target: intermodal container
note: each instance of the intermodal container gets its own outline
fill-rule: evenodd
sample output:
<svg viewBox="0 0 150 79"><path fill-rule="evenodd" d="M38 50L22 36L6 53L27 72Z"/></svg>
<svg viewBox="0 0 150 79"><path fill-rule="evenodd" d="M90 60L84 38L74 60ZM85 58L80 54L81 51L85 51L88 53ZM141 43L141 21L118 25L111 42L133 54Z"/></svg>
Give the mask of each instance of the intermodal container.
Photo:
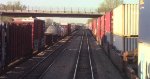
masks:
<svg viewBox="0 0 150 79"><path fill-rule="evenodd" d="M139 25L140 23L139 30L139 36L138 51L138 75L140 78L141 79L150 79L150 51L149 53L150 49L150 35L149 37L150 31L150 20L149 22L150 12L149 8L150 6L150 0L140 0L140 17L139 21L140 19L139 23L140 21Z"/></svg>
<svg viewBox="0 0 150 79"><path fill-rule="evenodd" d="M114 48L120 52L129 51L135 51L133 50L137 49L138 45L137 47L138 39L138 37L124 37L117 35L113 35L113 44Z"/></svg>
<svg viewBox="0 0 150 79"><path fill-rule="evenodd" d="M109 12L105 14L105 32L108 33L112 32L112 12Z"/></svg>
<svg viewBox="0 0 150 79"><path fill-rule="evenodd" d="M113 33L121 36L133 36L138 35L139 23L138 24L139 20L139 5L135 4L123 4L119 6L113 10Z"/></svg>
<svg viewBox="0 0 150 79"><path fill-rule="evenodd" d="M112 18L113 12L109 12L105 14L105 32L106 40L109 45L112 45L113 41L112 43L113 38L112 34L113 36L112 29L113 29L112 25L113 19Z"/></svg>

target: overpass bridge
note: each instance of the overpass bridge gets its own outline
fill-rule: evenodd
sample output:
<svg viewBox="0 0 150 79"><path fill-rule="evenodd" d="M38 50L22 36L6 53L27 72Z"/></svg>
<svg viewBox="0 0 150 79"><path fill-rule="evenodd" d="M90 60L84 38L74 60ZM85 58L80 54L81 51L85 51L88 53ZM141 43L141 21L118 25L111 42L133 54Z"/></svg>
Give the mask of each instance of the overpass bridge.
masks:
<svg viewBox="0 0 150 79"><path fill-rule="evenodd" d="M83 11L64 11L66 10L62 11L53 11L49 10L51 11L45 10L0 10L0 16L6 16L21 17L69 17L84 18L96 18L103 15L104 13L91 12Z"/></svg>

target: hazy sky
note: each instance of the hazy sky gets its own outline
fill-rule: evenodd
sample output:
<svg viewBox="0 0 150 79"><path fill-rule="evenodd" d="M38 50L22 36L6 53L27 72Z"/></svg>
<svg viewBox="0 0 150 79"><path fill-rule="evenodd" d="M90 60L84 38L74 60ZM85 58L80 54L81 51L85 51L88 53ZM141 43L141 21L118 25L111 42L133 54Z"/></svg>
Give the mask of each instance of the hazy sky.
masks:
<svg viewBox="0 0 150 79"><path fill-rule="evenodd" d="M23 4L27 6L29 6L30 9L33 9L31 8L36 9L47 10L51 9L56 10L63 10L65 6L66 11L67 10L70 10L72 8L74 10L78 10L78 7L80 11L81 10L86 9L88 11L93 10L91 11L95 11L95 9L97 9L103 1L104 0L0 0L0 3L4 3L4 4L8 2L9 1L19 1ZM75 19L75 18L71 20L69 19L71 18L64 18L66 19L62 18L52 18L59 22L62 21L64 21L75 22L73 21L78 22L86 22L87 18L85 19L80 19L79 21L79 18ZM124 0L125 3L138 3L138 0Z"/></svg>

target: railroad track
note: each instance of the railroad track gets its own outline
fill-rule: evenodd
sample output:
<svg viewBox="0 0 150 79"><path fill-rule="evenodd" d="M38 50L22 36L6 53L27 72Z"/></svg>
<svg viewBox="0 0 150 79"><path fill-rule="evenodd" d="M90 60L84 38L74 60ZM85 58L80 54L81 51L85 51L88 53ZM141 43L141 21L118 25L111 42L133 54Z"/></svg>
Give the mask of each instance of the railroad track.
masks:
<svg viewBox="0 0 150 79"><path fill-rule="evenodd" d="M62 55L60 54L64 54L63 53L66 49L67 46L72 39L70 39L74 37L73 36L77 37L76 34L75 32L72 37L68 40L67 41L65 44L59 46L58 44L59 47L53 51L53 53L49 55L45 58L42 60L36 65L28 72L20 77L19 79L37 79L41 77L39 76L41 76L43 72L45 72L48 67L52 65L53 65L53 64L57 58L58 57Z"/></svg>
<svg viewBox="0 0 150 79"><path fill-rule="evenodd" d="M76 66L74 72L73 79L94 79L93 70L91 59L91 53L89 41L88 36L86 30L85 30L83 34L82 40L80 46L78 55L76 63Z"/></svg>
<svg viewBox="0 0 150 79"><path fill-rule="evenodd" d="M55 44L54 45L54 46L48 48L44 51L31 59L28 59L32 61L25 63L23 66L14 68L18 70L14 70L7 72L8 73L2 76L0 76L0 79L35 79L39 78L42 73L46 70L49 65L53 64L54 60L58 57L57 56L61 54L60 52L64 51L66 46L67 46L67 42L68 44L69 42L73 37L77 37L77 35L76 35L79 32L73 33L72 36L67 37L66 39L62 40L59 42ZM24 68L27 67L29 68Z"/></svg>

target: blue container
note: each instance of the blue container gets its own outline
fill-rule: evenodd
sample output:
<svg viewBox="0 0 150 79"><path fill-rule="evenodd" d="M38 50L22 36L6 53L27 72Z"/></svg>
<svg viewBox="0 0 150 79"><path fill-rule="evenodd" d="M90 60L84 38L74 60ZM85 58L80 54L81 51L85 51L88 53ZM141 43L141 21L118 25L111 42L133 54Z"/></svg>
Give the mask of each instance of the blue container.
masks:
<svg viewBox="0 0 150 79"><path fill-rule="evenodd" d="M140 18L139 25L140 23L139 28L139 41L142 42L149 43L150 45L150 35L148 34L150 34L149 30L150 32L150 25L149 27L150 23L150 12L149 8L150 6L149 2L150 2L149 0L146 0L145 3L145 4L140 5ZM143 5L148 5L146 6ZM146 2L147 2L147 3L146 4Z"/></svg>
<svg viewBox="0 0 150 79"><path fill-rule="evenodd" d="M137 49L138 37L125 37L117 35L113 35L113 45L115 49L121 52L128 51L135 51L133 50Z"/></svg>

